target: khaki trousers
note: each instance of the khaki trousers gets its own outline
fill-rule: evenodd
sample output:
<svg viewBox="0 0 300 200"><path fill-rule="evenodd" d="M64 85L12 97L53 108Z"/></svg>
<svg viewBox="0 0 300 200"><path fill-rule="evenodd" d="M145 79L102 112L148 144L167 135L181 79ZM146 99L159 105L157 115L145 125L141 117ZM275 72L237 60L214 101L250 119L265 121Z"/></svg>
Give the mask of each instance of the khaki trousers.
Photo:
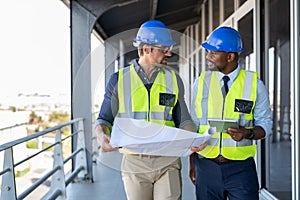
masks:
<svg viewBox="0 0 300 200"><path fill-rule="evenodd" d="M124 154L122 162L122 178L124 185L126 194L128 200L180 200L182 191L181 174L181 161L179 157L151 157L136 155Z"/></svg>

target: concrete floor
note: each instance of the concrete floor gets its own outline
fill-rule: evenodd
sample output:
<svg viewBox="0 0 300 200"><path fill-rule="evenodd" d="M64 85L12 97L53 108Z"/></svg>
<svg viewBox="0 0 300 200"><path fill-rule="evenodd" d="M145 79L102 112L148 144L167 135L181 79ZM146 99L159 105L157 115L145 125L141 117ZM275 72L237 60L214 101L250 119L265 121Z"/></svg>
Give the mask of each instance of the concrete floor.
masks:
<svg viewBox="0 0 300 200"><path fill-rule="evenodd" d="M92 200L126 200L125 192L121 178L120 168L122 155L117 152L112 152L110 153L101 153L98 160L94 167L94 175L95 179L93 184L80 183L72 184L68 187L67 192L67 200L81 200L85 199ZM190 180L188 176L188 158L182 158L182 171L183 193L183 199L191 200L195 200L194 187Z"/></svg>
<svg viewBox="0 0 300 200"><path fill-rule="evenodd" d="M67 200L126 200L123 184L121 178L120 168L122 155L117 152L112 152L110 153L101 153L99 156L97 161L94 166L94 183L72 183L67 186ZM282 141L280 142L271 144L270 149L270 163L271 167L270 172L270 185L267 189L280 200L291 200L291 141ZM19 195L25 188L30 186L33 182L40 178L42 173L49 171L52 166L49 155L43 154L39 159L38 157L34 163L34 159L31 164L32 168L32 171L24 176L16 179L16 183L18 186L17 190ZM196 200L194 188L188 176L188 158L184 157L182 160L182 164L183 200ZM50 182L47 181L26 198L28 200L34 200L39 199L49 190Z"/></svg>
<svg viewBox="0 0 300 200"><path fill-rule="evenodd" d="M109 153L101 153L94 167L94 175L95 179L93 184L81 183L70 184L67 189L67 200L81 200L85 199L92 200L126 200L123 184L121 178L120 168L122 155L117 152L113 152ZM275 196L281 200L291 200L291 141L281 141L283 142L271 144L270 149L271 154L270 159L271 168L270 171L270 188L266 188ZM188 158L184 157L182 160L182 171L183 193L182 200L195 200L195 194L194 187L188 176Z"/></svg>

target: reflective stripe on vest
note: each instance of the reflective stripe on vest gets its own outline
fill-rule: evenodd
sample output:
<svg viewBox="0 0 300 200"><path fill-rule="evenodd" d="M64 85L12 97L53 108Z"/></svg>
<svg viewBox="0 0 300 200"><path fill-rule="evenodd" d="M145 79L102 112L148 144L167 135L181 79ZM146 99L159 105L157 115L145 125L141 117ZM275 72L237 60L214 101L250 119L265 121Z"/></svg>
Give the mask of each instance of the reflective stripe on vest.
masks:
<svg viewBox="0 0 300 200"><path fill-rule="evenodd" d="M167 125L170 126L175 126L172 115L173 107L171 106L160 105L160 93L174 94L175 96L174 107L178 99L178 87L175 72L167 69L162 69L159 71L150 91L150 97L146 88L137 73L135 69L133 63L131 66L120 70L119 73L118 89L119 105L118 117L138 119L141 120L149 121Z"/></svg>
<svg viewBox="0 0 300 200"><path fill-rule="evenodd" d="M220 82L217 76L216 72L208 71L200 74L198 86L198 92L195 101L196 116L197 116L200 122L199 133L204 133L209 128L208 119L234 119L239 121L239 125L249 128L253 126L253 110L256 101L257 85L257 73L241 70L231 87L224 101L221 89ZM230 135L222 132L222 148L220 145L220 133L216 133L212 137L207 147L198 153L208 158L213 158L221 154L228 159L237 160L243 160L249 157L253 157L255 155L256 147L251 140L245 139L239 142L237 142L231 139ZM250 114L242 113L234 111L235 103L235 99L240 99L253 101L253 105Z"/></svg>

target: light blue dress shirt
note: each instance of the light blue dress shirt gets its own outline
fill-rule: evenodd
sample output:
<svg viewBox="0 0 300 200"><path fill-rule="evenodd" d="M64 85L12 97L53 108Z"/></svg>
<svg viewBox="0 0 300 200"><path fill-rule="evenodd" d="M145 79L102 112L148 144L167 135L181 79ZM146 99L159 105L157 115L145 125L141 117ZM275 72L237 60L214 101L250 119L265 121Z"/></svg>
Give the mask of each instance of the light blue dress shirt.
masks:
<svg viewBox="0 0 300 200"><path fill-rule="evenodd" d="M254 121L254 125L257 126L261 126L264 130L267 136L271 134L272 126L272 113L270 107L270 103L267 89L263 83L260 79L257 79L257 97L255 106L253 111ZM191 109L191 116L198 130L200 123L196 115L195 110L195 99L197 95L198 89L199 76L195 81L193 88L193 93ZM240 71L241 70L239 66L234 70L234 71L227 75L231 79L227 82L228 86L229 90ZM220 72L217 72L217 75L220 81L221 88L222 88L224 84L222 78L226 75Z"/></svg>

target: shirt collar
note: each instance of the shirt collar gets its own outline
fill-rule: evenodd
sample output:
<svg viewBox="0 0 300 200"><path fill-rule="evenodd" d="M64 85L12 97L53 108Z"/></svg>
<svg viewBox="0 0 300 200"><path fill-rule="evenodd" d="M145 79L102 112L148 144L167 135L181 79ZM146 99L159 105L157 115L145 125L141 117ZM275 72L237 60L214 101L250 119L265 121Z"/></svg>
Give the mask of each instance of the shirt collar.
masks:
<svg viewBox="0 0 300 200"><path fill-rule="evenodd" d="M138 72L140 69L141 71L141 68L138 63L137 60L134 60L134 64L133 62L135 70Z"/></svg>
<svg viewBox="0 0 300 200"><path fill-rule="evenodd" d="M234 81L239 73L241 69L239 65L235 70L228 74L227 75L228 77L229 75L230 81ZM218 71L217 74L218 77L220 81L222 80L223 76L224 76L227 74L222 74L224 73Z"/></svg>
<svg viewBox="0 0 300 200"><path fill-rule="evenodd" d="M133 62L134 66L134 67L137 73L138 72L143 71L139 64L138 65L138 60L134 60L134 64ZM156 73L157 72L161 70L163 70L163 67L157 67Z"/></svg>

